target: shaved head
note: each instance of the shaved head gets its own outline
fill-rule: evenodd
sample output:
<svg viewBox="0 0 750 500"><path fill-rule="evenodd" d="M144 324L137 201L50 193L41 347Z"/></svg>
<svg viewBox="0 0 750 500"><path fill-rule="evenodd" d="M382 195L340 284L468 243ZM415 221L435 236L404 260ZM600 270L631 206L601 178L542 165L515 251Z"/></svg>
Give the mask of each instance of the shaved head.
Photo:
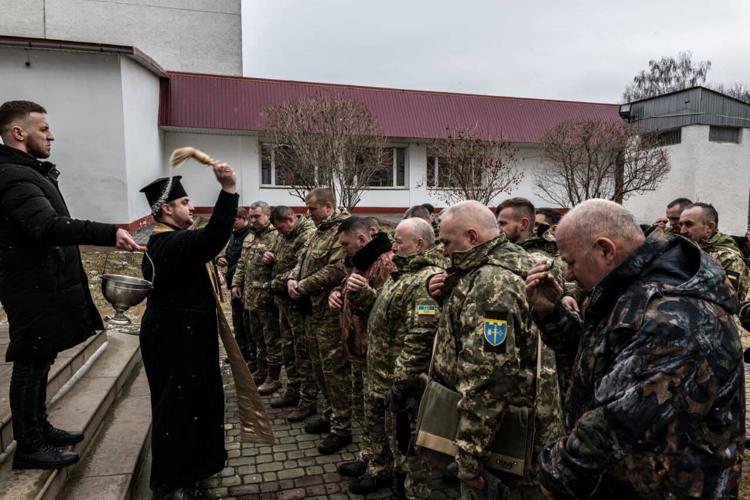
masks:
<svg viewBox="0 0 750 500"><path fill-rule="evenodd" d="M495 217L491 210L480 202L472 200L468 200L456 204L446 209L442 216L442 220L452 218L461 225L467 228L471 227L481 231L493 233L492 237L497 236L499 230Z"/></svg>
<svg viewBox="0 0 750 500"><path fill-rule="evenodd" d="M571 230L582 243L594 242L600 236L608 237L614 240L622 241L643 240L643 234L632 213L617 203L602 199L592 199L580 203L566 214L562 219L558 228L558 233L562 232L564 236Z"/></svg>
<svg viewBox="0 0 750 500"><path fill-rule="evenodd" d="M471 200L461 202L446 209L441 218L440 227L440 237L444 245L444 253L448 256L455 252L465 252L498 236L500 232L493 212L487 207L479 202Z"/></svg>
<svg viewBox="0 0 750 500"><path fill-rule="evenodd" d="M394 236L393 251L400 256L408 256L417 254L433 246L435 239L434 232L431 225L423 219L417 217L402 220L396 227Z"/></svg>
<svg viewBox="0 0 750 500"><path fill-rule="evenodd" d="M632 213L616 203L601 199L593 199L580 203L563 217L556 231L557 244L561 255L568 265L566 280L571 281L575 280L586 290L590 290L611 271L626 259L644 242L645 238Z"/></svg>

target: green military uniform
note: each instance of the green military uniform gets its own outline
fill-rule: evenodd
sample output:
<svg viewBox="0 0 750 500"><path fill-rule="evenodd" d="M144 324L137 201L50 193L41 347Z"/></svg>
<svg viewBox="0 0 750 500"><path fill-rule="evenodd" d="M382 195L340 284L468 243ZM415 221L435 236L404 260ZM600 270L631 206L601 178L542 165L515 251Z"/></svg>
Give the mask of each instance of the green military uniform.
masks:
<svg viewBox="0 0 750 500"><path fill-rule="evenodd" d="M259 347L259 367L265 361L269 371L278 369L281 365L281 346L278 321L278 315L267 284L270 280L272 267L262 262L262 255L274 248L277 236L276 230L270 223L258 230L253 230L252 237L247 237L243 243L242 251L231 286L240 286L243 291L243 305L248 312L249 328Z"/></svg>
<svg viewBox="0 0 750 500"><path fill-rule="evenodd" d="M725 271L729 279L737 293L738 299L738 304L742 305L750 300L750 271L745 263L741 252L734 239L727 235L717 232L712 237L705 241L699 243L700 247L717 261Z"/></svg>
<svg viewBox="0 0 750 500"><path fill-rule="evenodd" d="M309 407L316 404L317 388L314 378L303 327L304 317L302 313L288 295L287 282L301 254L315 231L315 225L311 220L301 215L297 215L295 225L287 235L278 234L274 254L274 261L270 288L278 308L282 354L287 376L287 393L300 396L298 407Z"/></svg>
<svg viewBox="0 0 750 500"><path fill-rule="evenodd" d="M438 382L459 393L461 398L458 404L459 419L455 443L458 448L456 459L459 480L472 480L480 474L489 455L497 425L511 405L518 407L533 408L535 396L535 380L538 334L531 324L530 312L525 293L525 277L532 265L528 256L519 246L510 243L503 234L466 252L454 253L446 282L433 362L433 375ZM509 476L502 478L515 495L532 494L536 487L532 478L514 479ZM462 498L481 498L483 493L472 489L462 482L461 487Z"/></svg>
<svg viewBox="0 0 750 500"><path fill-rule="evenodd" d="M541 345L541 352L542 356L540 376L537 385L536 426L539 448L534 450L536 456L541 450L541 446L548 441L556 440L563 433L562 418L561 391L558 376L554 351L545 345ZM541 237L535 234L518 244L527 251L534 264L552 261L552 275L562 288L565 284L565 272L566 264L558 254L555 240L549 229Z"/></svg>
<svg viewBox="0 0 750 500"><path fill-rule="evenodd" d="M327 302L328 294L334 287L338 286L345 275L344 259L345 255L336 235L340 223L349 216L348 212L336 210L330 217L318 225L300 257L297 265L290 274L290 279L298 279L300 291L311 301L311 313L304 318L304 330L308 345L314 375L320 389L325 396L324 413L330 417L332 434L346 436L351 434L351 371L343 349L340 332L339 313L330 309Z"/></svg>
<svg viewBox="0 0 750 500"><path fill-rule="evenodd" d="M368 286L356 293L350 294L352 302L360 309L370 311L367 327L368 335L367 370L365 393L365 426L371 442L371 453L367 473L373 476L384 476L390 474L394 463L406 473L405 492L409 498L428 498L430 494L430 469L424 460L416 456L405 457L399 454L393 439L394 430L390 413L386 411L384 404L384 394L394 385L407 394L416 387L420 373L427 373L432 345L437 326L439 310L437 303L429 296L426 285L429 277L444 270L438 264L443 260L431 249L409 257L394 256L393 260L397 269L383 286L379 293Z"/></svg>

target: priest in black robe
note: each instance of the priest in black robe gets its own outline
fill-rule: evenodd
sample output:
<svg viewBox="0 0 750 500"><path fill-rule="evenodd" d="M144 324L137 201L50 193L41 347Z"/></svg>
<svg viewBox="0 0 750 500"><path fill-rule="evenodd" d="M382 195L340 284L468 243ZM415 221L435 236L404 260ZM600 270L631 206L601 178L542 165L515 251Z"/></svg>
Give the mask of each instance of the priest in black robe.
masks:
<svg viewBox="0 0 750 500"><path fill-rule="evenodd" d="M144 277L153 281L141 326L140 345L151 394L152 418L152 453L151 486L156 498L175 499L191 499L196 493L197 482L218 472L224 467L227 455L224 445L224 396L220 369L216 303L206 263L211 262L227 243L238 206L235 175L231 167L222 163L215 163L211 166L222 189L208 223L203 229L187 230L193 223L193 208L178 176L158 179L141 190L146 195L156 222L154 230L148 242L147 251L152 263L144 256L142 267Z"/></svg>

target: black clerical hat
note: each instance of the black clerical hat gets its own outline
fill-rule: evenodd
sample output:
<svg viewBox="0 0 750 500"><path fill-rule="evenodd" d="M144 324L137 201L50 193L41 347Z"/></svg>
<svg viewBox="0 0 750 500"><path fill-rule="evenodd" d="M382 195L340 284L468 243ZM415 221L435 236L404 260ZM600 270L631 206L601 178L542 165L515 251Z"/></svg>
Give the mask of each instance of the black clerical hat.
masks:
<svg viewBox="0 0 750 500"><path fill-rule="evenodd" d="M141 189L140 192L144 193L151 208L152 214L157 214L162 205L167 202L187 196L186 192L180 181L181 176L175 176L173 177L165 177L157 179Z"/></svg>

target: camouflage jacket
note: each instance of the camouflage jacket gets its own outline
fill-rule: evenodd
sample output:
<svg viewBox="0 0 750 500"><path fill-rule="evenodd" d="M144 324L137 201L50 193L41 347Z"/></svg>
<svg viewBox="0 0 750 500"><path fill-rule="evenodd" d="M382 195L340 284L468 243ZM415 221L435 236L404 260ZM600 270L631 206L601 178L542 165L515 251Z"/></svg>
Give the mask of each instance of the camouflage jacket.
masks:
<svg viewBox="0 0 750 500"><path fill-rule="evenodd" d="M718 262L725 271L728 278L737 292L738 302L740 306L750 301L750 271L745 263L741 252L734 239L727 235L718 232L708 240L699 243L700 247Z"/></svg>
<svg viewBox="0 0 750 500"><path fill-rule="evenodd" d="M291 231L285 235L279 233L274 251L274 263L272 268L271 291L278 301L291 301L287 293L287 281L292 278L291 273L297 264L300 256L315 231L315 225L311 220L301 215L296 215L296 220L295 225Z"/></svg>
<svg viewBox="0 0 750 500"><path fill-rule="evenodd" d="M261 259L264 253L273 249L276 243L277 234L276 230L270 223L260 230L254 230L247 236L243 242L241 254L231 286L240 286L243 291L243 304L246 309L254 309L268 306L271 302L271 296L268 286L271 276L272 267L263 263Z"/></svg>
<svg viewBox="0 0 750 500"><path fill-rule="evenodd" d="M543 444L559 437L562 433L562 402L561 393L566 382L567 373L558 374L554 351L545 345L541 345L541 352L542 356L540 376L537 384L536 417L536 453L540 452ZM557 280L561 287L565 288L565 278L566 262L558 255L555 240L548 229L542 237L535 235L523 241L518 243L528 254L534 264L549 261L553 261L552 276Z"/></svg>
<svg viewBox="0 0 750 500"><path fill-rule="evenodd" d="M329 291L339 285L346 273L344 263L345 254L338 241L337 234L338 226L350 215L345 211L336 210L329 218L320 223L303 250L295 267L290 274L290 279L297 279L305 294L309 295L313 308L318 309L328 309L327 298Z"/></svg>
<svg viewBox="0 0 750 500"><path fill-rule="evenodd" d="M439 316L438 304L428 294L426 284L429 276L444 271L436 263L434 253L427 251L409 257L393 256L396 268L379 292L368 286L350 296L359 309L367 310L370 306L367 328L368 334L367 373L368 383L385 391L395 384L405 392L415 387L419 374L428 372L431 350Z"/></svg>
<svg viewBox="0 0 750 500"><path fill-rule="evenodd" d="M433 364L433 378L462 395L458 405L459 419L455 444L459 450L456 458L460 479L471 479L480 474L494 439L494 431L509 405L531 408L534 404L537 343L536 329L532 328L530 313L525 293L525 277L532 264L527 254L518 246L510 243L503 234L467 252L454 253L446 280Z"/></svg>
<svg viewBox="0 0 750 500"><path fill-rule="evenodd" d="M379 290L384 284L396 268L392 259L391 242L385 233L380 232L351 259L346 259L351 265L347 267L347 273L337 290L341 292L343 304L340 315L342 342L346 354L349 359L364 361L366 357L368 343L367 326L369 307L359 308L349 297L350 293L346 289L346 282L351 274L356 273L363 275L372 289Z"/></svg>
<svg viewBox="0 0 750 500"><path fill-rule="evenodd" d="M592 290L583 322L558 304L553 314L537 319L545 342L558 353L558 363L572 363L572 382L565 405L566 436L546 446L541 457L541 481L547 489L563 497L586 498L685 498L690 497L737 498L744 442L745 410L742 353L732 313L736 299L720 268L690 240L657 231Z"/></svg>
<svg viewBox="0 0 750 500"><path fill-rule="evenodd" d="M551 232L548 230L541 236L533 234L525 240L516 243L527 251L535 264L544 261L549 260L553 261L552 275L563 288L565 284L565 277L567 266L565 262L559 255L556 242Z"/></svg>

